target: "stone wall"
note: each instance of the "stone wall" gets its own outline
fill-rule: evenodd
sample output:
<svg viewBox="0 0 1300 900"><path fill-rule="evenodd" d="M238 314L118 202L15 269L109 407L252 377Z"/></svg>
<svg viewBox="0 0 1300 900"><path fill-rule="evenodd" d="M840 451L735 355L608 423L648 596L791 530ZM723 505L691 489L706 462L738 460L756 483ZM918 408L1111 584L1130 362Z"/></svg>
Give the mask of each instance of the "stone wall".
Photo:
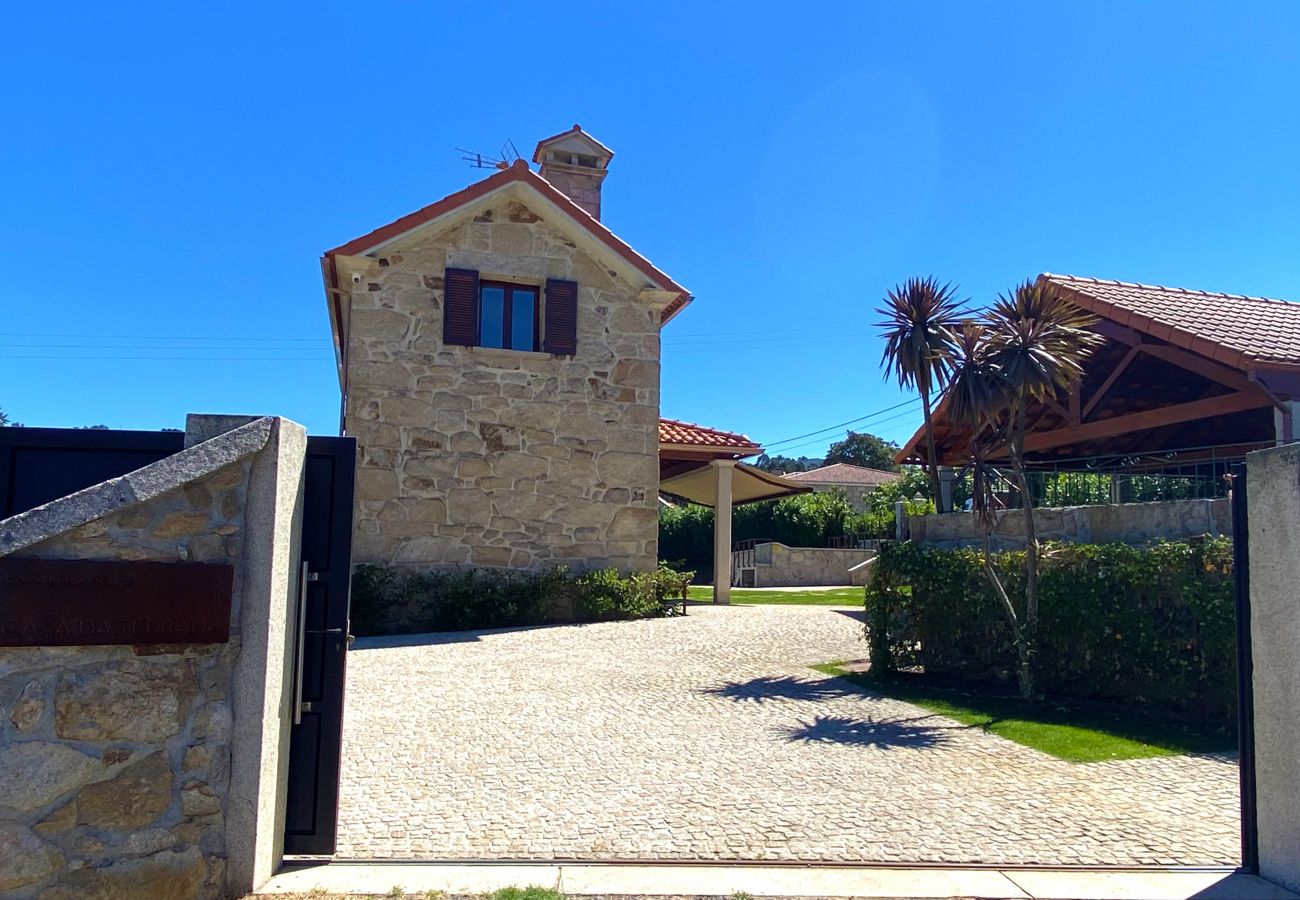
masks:
<svg viewBox="0 0 1300 900"><path fill-rule="evenodd" d="M1175 540L1207 534L1231 535L1231 507L1228 499L1212 499L1034 509L1034 520L1039 540L1056 540L1075 543L1113 543L1144 544L1158 539ZM972 512L956 512L938 515L907 516L908 538L919 543L940 548L981 545L983 535ZM992 541L995 550L1023 546L1024 532L1023 510L1011 510L1000 513Z"/></svg>
<svg viewBox="0 0 1300 900"><path fill-rule="evenodd" d="M1260 875L1300 892L1300 715L1300 656L1296 653L1300 642L1300 542L1300 445L1292 444L1247 455L1249 591L1256 795Z"/></svg>
<svg viewBox="0 0 1300 900"><path fill-rule="evenodd" d="M875 555L875 551L862 549L793 548L780 543L773 542L756 545L754 553L755 565L752 587L847 586L854 584L849 570Z"/></svg>
<svg viewBox="0 0 1300 900"><path fill-rule="evenodd" d="M517 201L503 201L465 223L435 235L418 235L385 249L361 285L352 290L347 355L346 433L358 439L359 451L354 561L438 568L486 566L535 571L557 565L647 570L656 566L659 390L659 315L638 298L638 289L615 275ZM442 345L443 270L448 266L478 269L482 278L542 285L547 278L571 279L579 284L578 343L576 357Z"/></svg>
<svg viewBox="0 0 1300 900"><path fill-rule="evenodd" d="M236 622L226 645L26 648L0 648L0 836L0 889L45 900L93 896L216 897L224 890L225 849L223 815L229 785L232 713L228 688L240 643ZM250 463L245 460L142 505L90 523L14 555L50 559L117 559L232 563L242 552L244 492ZM239 579L232 604L239 608Z"/></svg>
<svg viewBox="0 0 1300 900"><path fill-rule="evenodd" d="M42 647L0 647L0 894L14 900L72 900L76 898L213 898L244 894L273 873L283 826L283 774L288 730L284 685L291 657L284 631L266 620L288 620L285 603L292 588L282 577L295 560L267 561L296 550L297 535L282 512L300 519L300 483L306 435L295 424L265 417L156 463L0 523L0 557L218 563L234 568L229 639L224 644Z"/></svg>

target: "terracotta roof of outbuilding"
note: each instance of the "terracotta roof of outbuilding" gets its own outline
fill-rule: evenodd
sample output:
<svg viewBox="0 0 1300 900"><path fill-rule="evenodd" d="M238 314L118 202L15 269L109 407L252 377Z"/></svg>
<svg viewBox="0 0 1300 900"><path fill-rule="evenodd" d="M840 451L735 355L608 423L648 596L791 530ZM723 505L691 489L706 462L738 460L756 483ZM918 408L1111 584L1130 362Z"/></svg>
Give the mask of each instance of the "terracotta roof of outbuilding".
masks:
<svg viewBox="0 0 1300 900"><path fill-rule="evenodd" d="M802 472L785 473L784 478L809 483L846 484L872 486L877 486L899 480L902 476L900 473L843 463L835 463L820 468Z"/></svg>
<svg viewBox="0 0 1300 900"><path fill-rule="evenodd" d="M1060 294L1091 313L1244 371L1254 366L1300 366L1300 304L1282 300L1046 273L1038 279L1055 287Z"/></svg>
<svg viewBox="0 0 1300 900"><path fill-rule="evenodd" d="M691 294L664 272L656 267L544 178L532 171L526 162L520 159L507 168L418 210L326 252L325 257L340 255L360 255L425 223L433 220L512 182L525 183L537 190L607 247L625 260L664 290L678 293L679 297L665 309L661 318L665 322L692 300Z"/></svg>
<svg viewBox="0 0 1300 900"><path fill-rule="evenodd" d="M743 434L725 431L683 421L661 418L658 425L659 442L667 444L694 445L705 447L732 447L749 450L760 450L761 446Z"/></svg>

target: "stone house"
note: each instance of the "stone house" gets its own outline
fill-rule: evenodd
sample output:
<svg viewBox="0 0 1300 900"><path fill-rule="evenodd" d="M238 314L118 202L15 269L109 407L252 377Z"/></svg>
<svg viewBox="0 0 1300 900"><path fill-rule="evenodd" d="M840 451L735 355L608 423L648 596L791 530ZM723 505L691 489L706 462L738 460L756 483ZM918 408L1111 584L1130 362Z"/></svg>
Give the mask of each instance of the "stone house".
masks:
<svg viewBox="0 0 1300 900"><path fill-rule="evenodd" d="M893 483L903 478L900 473L843 463L835 463L804 472L786 473L785 478L807 487L814 492L838 492L843 494L855 511L861 512L867 509L869 494L887 484Z"/></svg>
<svg viewBox="0 0 1300 900"><path fill-rule="evenodd" d="M440 568L487 566L536 571L557 565L645 570L656 566L660 403L660 328L693 299L688 291L614 235L601 221L601 190L613 152L577 127L539 142L534 157L539 173L521 159L469 187L325 253L321 261L342 395L342 431L359 441L354 544L354 561Z"/></svg>

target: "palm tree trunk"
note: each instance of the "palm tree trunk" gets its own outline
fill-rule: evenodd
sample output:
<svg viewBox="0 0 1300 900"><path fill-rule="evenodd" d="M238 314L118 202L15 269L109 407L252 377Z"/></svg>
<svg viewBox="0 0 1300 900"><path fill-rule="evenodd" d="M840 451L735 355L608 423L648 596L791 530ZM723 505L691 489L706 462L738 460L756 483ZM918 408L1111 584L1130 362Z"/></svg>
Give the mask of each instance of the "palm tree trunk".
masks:
<svg viewBox="0 0 1300 900"><path fill-rule="evenodd" d="M1025 646L1021 652L1021 667L1020 688L1024 699L1032 699L1035 693L1032 674L1032 659L1036 646L1039 606L1038 580L1039 576L1039 544L1037 540L1032 498L1025 471L1023 453L1025 430L1025 404L1022 398L1010 444L1010 454L1018 489L1023 496L1026 545L1025 617L1020 630L1021 642Z"/></svg>
<svg viewBox="0 0 1300 900"><path fill-rule="evenodd" d="M986 525L982 527L983 547L983 568L986 576L994 588L995 593L1005 612L1013 632L1017 653L1017 682L1024 696L1024 685L1029 684L1032 688L1032 674L1030 668L1030 649L1026 638L1024 626L1005 588L992 563L990 539L990 528Z"/></svg>
<svg viewBox="0 0 1300 900"><path fill-rule="evenodd" d="M936 444L932 420L929 387L922 384L918 378L918 386L923 405L923 416L927 447L928 471L932 499L938 512L949 512L943 506L940 491L940 483L938 472Z"/></svg>

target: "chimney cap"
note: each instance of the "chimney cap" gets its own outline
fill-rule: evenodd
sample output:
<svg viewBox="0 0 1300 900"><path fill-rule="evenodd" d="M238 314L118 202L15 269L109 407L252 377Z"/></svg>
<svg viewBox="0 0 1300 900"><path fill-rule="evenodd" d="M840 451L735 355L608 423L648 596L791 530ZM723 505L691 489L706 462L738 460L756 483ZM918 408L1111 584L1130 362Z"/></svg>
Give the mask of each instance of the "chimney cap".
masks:
<svg viewBox="0 0 1300 900"><path fill-rule="evenodd" d="M569 129L538 141L532 160L536 163L543 163L546 149L557 148L580 154L597 157L602 163L601 168L605 168L614 155L613 151L584 130L576 123Z"/></svg>

